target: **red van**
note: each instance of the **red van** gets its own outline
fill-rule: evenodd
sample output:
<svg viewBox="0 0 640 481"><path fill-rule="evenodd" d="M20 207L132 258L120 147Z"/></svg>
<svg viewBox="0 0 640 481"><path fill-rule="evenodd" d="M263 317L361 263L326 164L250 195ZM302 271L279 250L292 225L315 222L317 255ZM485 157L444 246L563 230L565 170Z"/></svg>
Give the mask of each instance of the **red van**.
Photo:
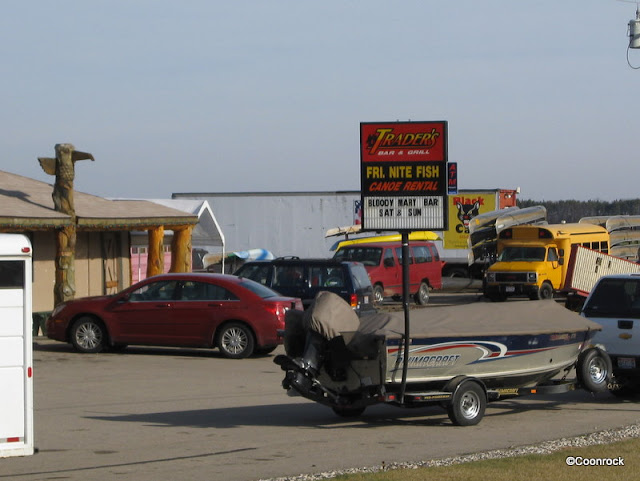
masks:
<svg viewBox="0 0 640 481"><path fill-rule="evenodd" d="M367 270L373 286L374 300L378 304L386 297L396 297L402 295L402 247L400 242L373 242L339 246L334 259L362 262ZM440 289L442 285L442 266L437 249L434 243L426 241L411 241L409 246L411 255L409 263L410 283L410 292L414 294L416 303L423 305L429 303L429 289Z"/></svg>

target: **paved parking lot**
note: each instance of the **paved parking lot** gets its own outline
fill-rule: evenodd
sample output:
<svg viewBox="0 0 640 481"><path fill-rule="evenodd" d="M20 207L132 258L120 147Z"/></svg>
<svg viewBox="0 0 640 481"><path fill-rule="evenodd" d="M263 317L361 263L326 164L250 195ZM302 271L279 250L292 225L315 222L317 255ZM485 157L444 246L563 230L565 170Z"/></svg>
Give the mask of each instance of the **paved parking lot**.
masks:
<svg viewBox="0 0 640 481"><path fill-rule="evenodd" d="M132 347L121 353L86 355L76 353L69 346L39 337L35 342L35 443L38 453L30 457L0 459L0 480L89 480L134 479L138 481L165 480L210 480L243 481L393 462L423 460L542 441L635 423L640 420L640 403L620 401L608 394L594 396L583 391L537 398L523 398L490 404L484 420L477 426L462 428L452 426L444 411L436 406L412 411L383 405L368 409L359 420L340 419L329 409L298 397L288 397L280 385L282 375L272 355L237 361L222 358L216 351ZM450 302L452 297L434 299L434 305Z"/></svg>

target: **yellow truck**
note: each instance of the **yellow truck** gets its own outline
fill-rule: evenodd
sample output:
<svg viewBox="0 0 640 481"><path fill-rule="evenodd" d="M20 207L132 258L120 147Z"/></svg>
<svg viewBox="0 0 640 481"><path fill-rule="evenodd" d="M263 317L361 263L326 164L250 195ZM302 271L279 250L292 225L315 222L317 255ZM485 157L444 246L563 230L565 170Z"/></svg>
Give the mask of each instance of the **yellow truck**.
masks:
<svg viewBox="0 0 640 481"><path fill-rule="evenodd" d="M595 251L608 253L610 240L608 231L602 226L584 223L564 223L541 225L521 225L502 230L498 235L497 244L497 261L486 270L483 285L484 296L493 301L503 301L512 296L525 296L533 300L553 298L555 292L560 290L564 287L573 246L581 246Z"/></svg>

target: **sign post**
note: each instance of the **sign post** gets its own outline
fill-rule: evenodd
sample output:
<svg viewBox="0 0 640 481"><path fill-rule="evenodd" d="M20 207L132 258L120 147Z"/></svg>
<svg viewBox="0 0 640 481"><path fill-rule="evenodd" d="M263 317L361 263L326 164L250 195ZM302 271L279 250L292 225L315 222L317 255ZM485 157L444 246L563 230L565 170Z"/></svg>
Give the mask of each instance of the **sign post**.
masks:
<svg viewBox="0 0 640 481"><path fill-rule="evenodd" d="M446 195L448 187L447 155L447 121L434 121L430 122L404 122L360 123L362 231L400 231L402 242L403 285L403 303L405 326L402 383L400 403L404 401L409 354L410 338L409 292L410 288L409 263L409 232L423 230L447 230L448 222Z"/></svg>

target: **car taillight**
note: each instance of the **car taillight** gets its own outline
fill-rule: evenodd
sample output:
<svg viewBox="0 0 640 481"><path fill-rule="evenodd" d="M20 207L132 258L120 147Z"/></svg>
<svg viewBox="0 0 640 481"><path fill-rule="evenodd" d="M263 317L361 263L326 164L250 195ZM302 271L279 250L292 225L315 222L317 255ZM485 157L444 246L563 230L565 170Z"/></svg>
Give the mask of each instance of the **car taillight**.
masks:
<svg viewBox="0 0 640 481"><path fill-rule="evenodd" d="M351 294L350 297L350 304L352 308L357 308L358 306L358 299L356 294Z"/></svg>
<svg viewBox="0 0 640 481"><path fill-rule="evenodd" d="M279 321L284 321L284 317L286 310L284 307L279 304L274 303L267 306L267 309L274 314Z"/></svg>

